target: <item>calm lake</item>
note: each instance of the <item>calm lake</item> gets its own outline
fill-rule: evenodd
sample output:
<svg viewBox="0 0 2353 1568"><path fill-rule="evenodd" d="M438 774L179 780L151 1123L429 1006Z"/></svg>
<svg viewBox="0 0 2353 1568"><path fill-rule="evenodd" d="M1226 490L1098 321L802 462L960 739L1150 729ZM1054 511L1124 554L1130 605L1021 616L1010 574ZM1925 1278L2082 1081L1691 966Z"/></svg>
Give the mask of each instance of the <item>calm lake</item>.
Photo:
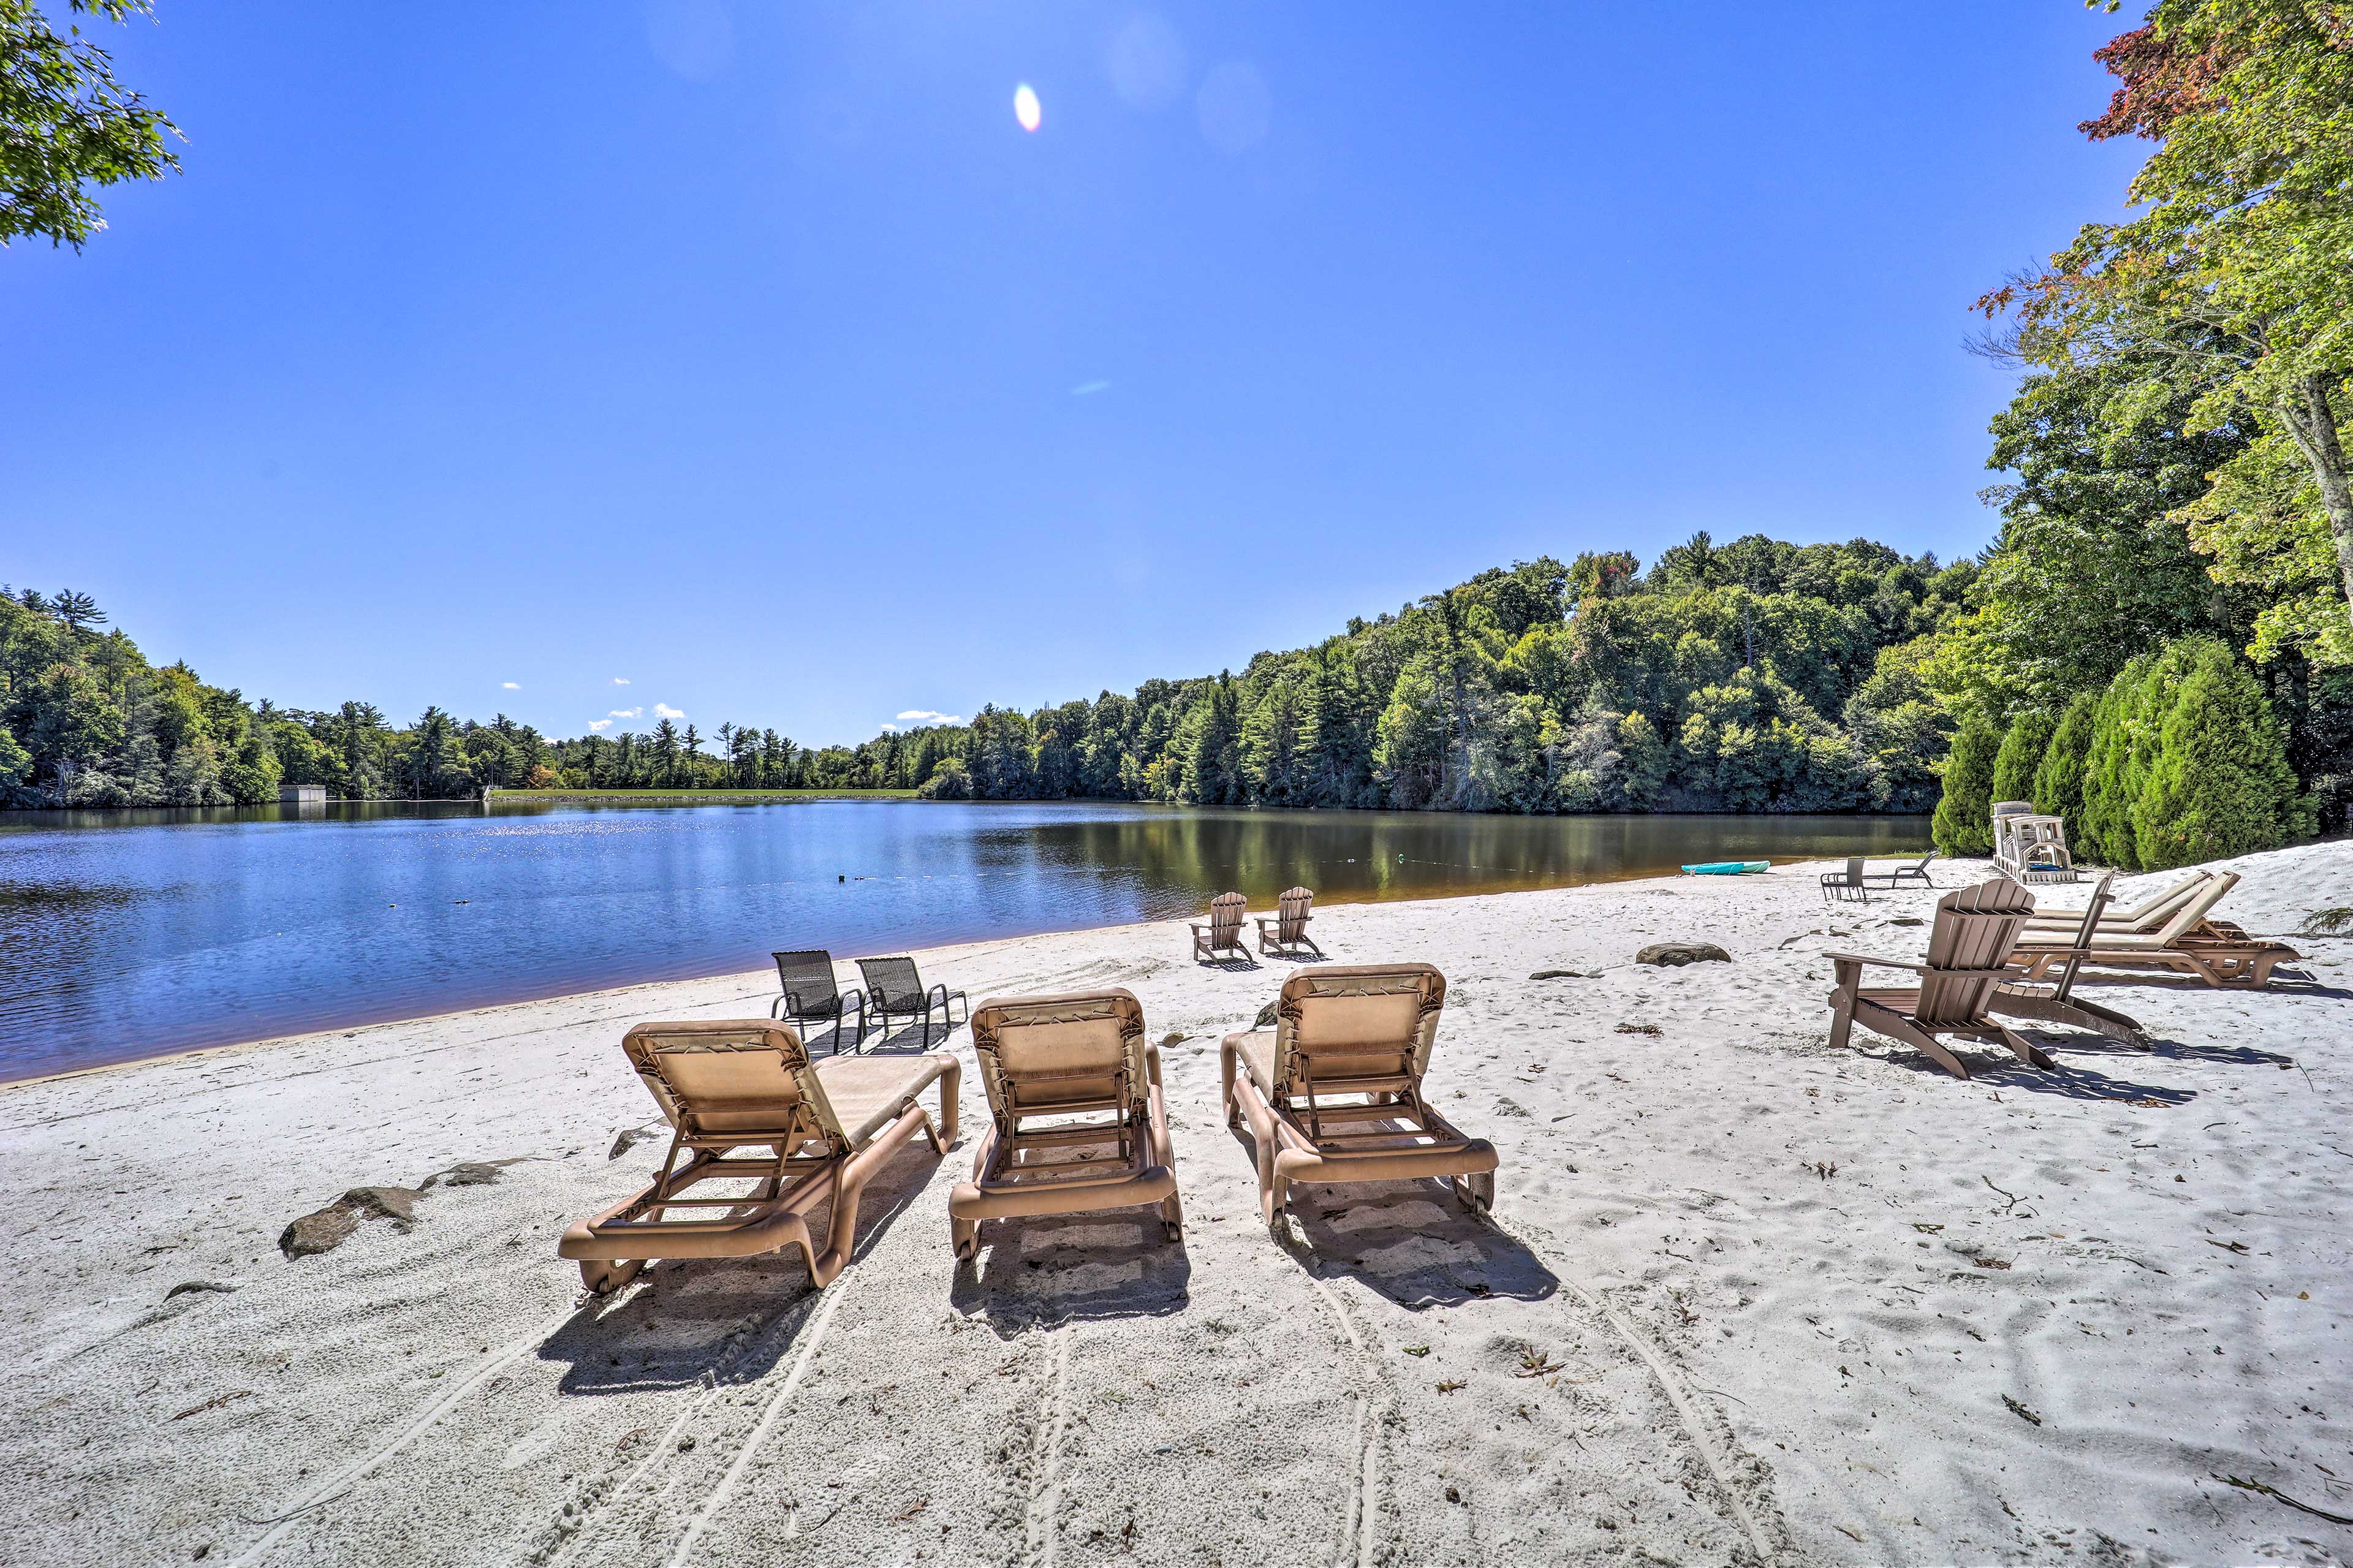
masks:
<svg viewBox="0 0 2353 1568"><path fill-rule="evenodd" d="M733 806L391 804L172 812L0 813L0 1080L227 1043L646 982L757 969L776 948L828 947L839 960L956 942L1179 917L1231 887L1262 909L1286 886L1307 884L1325 901L1406 899L1573 884L1669 872L1683 862L1926 852L1929 819L1911 816L1505 816L1188 809L1121 805L818 802Z"/></svg>

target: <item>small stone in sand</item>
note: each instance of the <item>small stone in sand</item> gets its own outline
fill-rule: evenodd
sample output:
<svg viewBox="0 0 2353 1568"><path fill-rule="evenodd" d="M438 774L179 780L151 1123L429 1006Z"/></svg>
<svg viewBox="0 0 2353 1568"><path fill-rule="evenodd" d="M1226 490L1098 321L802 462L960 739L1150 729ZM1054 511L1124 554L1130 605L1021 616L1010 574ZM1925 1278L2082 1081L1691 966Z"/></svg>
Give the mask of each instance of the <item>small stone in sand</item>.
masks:
<svg viewBox="0 0 2353 1568"><path fill-rule="evenodd" d="M1277 1021L1277 1003L1270 1002L1261 1008L1255 1019L1253 1027L1263 1028L1275 1026Z"/></svg>
<svg viewBox="0 0 2353 1568"><path fill-rule="evenodd" d="M278 1241L282 1253L290 1259L329 1252L356 1232L361 1215L391 1219L403 1233L413 1226L417 1191L391 1185L352 1188L336 1203L300 1217L288 1226Z"/></svg>
<svg viewBox="0 0 2353 1568"><path fill-rule="evenodd" d="M649 1140L656 1136L655 1132L644 1128L627 1128L620 1131L608 1152L608 1161L618 1159L638 1142Z"/></svg>
<svg viewBox="0 0 2353 1568"><path fill-rule="evenodd" d="M297 1218L285 1228L278 1244L288 1259L322 1254L332 1250L357 1230L357 1221L351 1210L339 1203Z"/></svg>
<svg viewBox="0 0 2353 1568"><path fill-rule="evenodd" d="M499 1179L503 1163L478 1162L463 1162L428 1178L422 1185L427 1189L438 1184L458 1186L490 1184Z"/></svg>
<svg viewBox="0 0 2353 1568"><path fill-rule="evenodd" d="M1704 942L1665 942L1647 945L1638 952L1636 961L1643 964L1665 966L1683 966L1704 961L1730 962L1730 954L1717 944Z"/></svg>
<svg viewBox="0 0 2353 1568"><path fill-rule="evenodd" d="M1530 981L1538 981L1566 978L1587 978L1599 976L1589 976L1582 972L1561 969L1534 971L1529 976Z"/></svg>
<svg viewBox="0 0 2353 1568"><path fill-rule="evenodd" d="M233 1293L240 1288L237 1285L229 1282L203 1279L193 1279L176 1284L166 1292L165 1300L169 1300L185 1293Z"/></svg>

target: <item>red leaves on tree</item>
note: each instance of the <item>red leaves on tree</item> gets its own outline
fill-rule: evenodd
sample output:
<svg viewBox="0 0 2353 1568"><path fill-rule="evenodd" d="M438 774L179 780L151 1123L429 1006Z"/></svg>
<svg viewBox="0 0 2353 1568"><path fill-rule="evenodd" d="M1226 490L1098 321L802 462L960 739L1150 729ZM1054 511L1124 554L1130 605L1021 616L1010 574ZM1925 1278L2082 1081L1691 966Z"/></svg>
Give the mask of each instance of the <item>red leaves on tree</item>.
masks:
<svg viewBox="0 0 2353 1568"><path fill-rule="evenodd" d="M2211 105L2209 92L2230 62L2218 41L2196 51L2184 48L2178 36L2161 36L2153 23L2118 36L2093 54L2122 84L2113 94L2105 114L2079 123L2078 129L2095 142L2130 133L2153 140L2161 139L2177 119Z"/></svg>

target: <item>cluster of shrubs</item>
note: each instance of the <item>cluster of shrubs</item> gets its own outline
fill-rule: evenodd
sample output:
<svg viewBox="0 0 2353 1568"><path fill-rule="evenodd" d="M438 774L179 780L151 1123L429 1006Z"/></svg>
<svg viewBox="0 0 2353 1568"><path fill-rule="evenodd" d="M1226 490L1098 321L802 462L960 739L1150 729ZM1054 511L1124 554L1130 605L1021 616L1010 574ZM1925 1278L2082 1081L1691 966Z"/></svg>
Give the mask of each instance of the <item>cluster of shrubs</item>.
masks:
<svg viewBox="0 0 2353 1568"><path fill-rule="evenodd" d="M2286 736L2253 673L2227 646L2214 639L2184 638L2131 661L2103 689L2079 694L2059 713L2038 710L2013 714L2005 731L1986 713L1971 714L1955 735L1934 824L1936 844L1946 854L1985 855L1991 851L1991 806L1996 801L2023 800L2066 819L2071 847L2078 859L2130 870L2167 868L2274 847L2316 832L2315 803L2300 792L2287 756Z"/></svg>

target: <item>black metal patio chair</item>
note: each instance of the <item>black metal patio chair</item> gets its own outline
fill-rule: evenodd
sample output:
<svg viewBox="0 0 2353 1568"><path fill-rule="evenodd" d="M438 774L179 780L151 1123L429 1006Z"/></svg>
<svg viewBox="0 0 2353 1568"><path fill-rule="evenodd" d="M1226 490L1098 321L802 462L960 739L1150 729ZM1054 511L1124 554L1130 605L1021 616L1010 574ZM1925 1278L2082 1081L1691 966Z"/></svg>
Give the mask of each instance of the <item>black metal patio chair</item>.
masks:
<svg viewBox="0 0 2353 1568"><path fill-rule="evenodd" d="M869 1009L879 1016L883 1037L887 1040L892 1016L921 1019L924 1048L928 1048L934 1013L937 1014L944 1027L944 1038L969 1017L969 1004L965 994L936 984L926 990L912 957L893 956L856 960L865 982ZM955 1018L951 1003L965 1002L966 1019Z"/></svg>
<svg viewBox="0 0 2353 1568"><path fill-rule="evenodd" d="M1833 900L1869 902L1869 892L1863 879L1864 857L1849 857L1841 871L1821 874L1820 883L1825 901Z"/></svg>
<svg viewBox="0 0 2353 1568"><path fill-rule="evenodd" d="M831 1024L835 1033L834 1046L837 1055L840 1048L839 1037L848 1016L855 1010L856 1032L850 1047L854 1050L861 1047L866 1027L867 994L856 987L845 994L839 989L830 952L823 950L774 952L783 993L772 1006L772 1017L784 1016L807 1041L810 1024Z"/></svg>
<svg viewBox="0 0 2353 1568"><path fill-rule="evenodd" d="M1883 879L1891 889L1910 882L1915 882L1927 887L1935 886L1926 868L1939 857L1939 851L1931 850L1928 854L1910 865L1898 866L1888 870L1866 872L1866 878Z"/></svg>

